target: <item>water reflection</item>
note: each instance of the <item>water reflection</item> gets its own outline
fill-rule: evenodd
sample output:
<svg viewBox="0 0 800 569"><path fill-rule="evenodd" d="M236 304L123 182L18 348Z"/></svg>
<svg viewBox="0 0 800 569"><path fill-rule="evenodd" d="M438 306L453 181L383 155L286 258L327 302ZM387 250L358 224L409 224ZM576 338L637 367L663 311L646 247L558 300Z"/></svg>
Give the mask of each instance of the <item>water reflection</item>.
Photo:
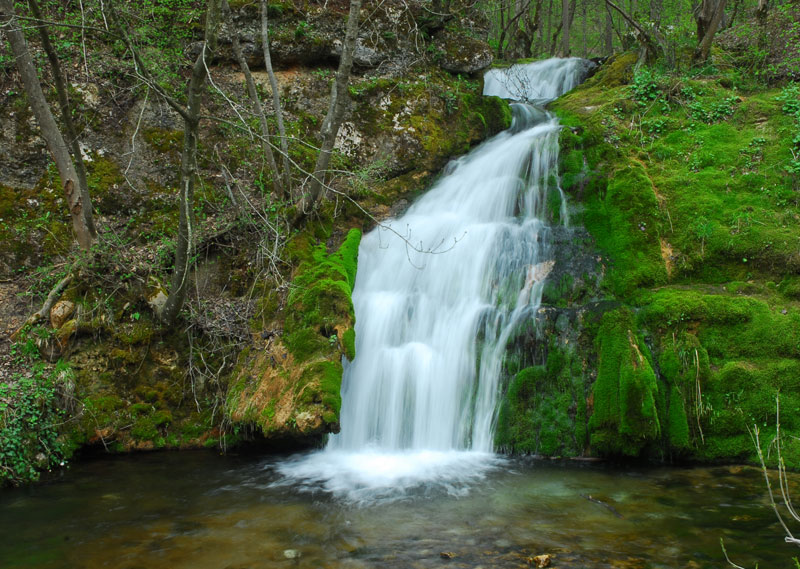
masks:
<svg viewBox="0 0 800 569"><path fill-rule="evenodd" d="M235 569L285 567L357 568L364 567L526 567L528 557L544 553L554 554L553 567L678 567L713 568L725 566L718 541L723 537L730 555L742 566L786 567L797 550L784 543L766 498L759 471L748 467L676 469L614 469L607 466L511 461L456 497L442 487L410 489L400 501L362 507L335 499L322 489L315 492L276 483L279 460L188 453L151 455L82 464L48 484L0 493L0 567L8 568ZM439 556L443 551L456 554L450 561Z"/></svg>

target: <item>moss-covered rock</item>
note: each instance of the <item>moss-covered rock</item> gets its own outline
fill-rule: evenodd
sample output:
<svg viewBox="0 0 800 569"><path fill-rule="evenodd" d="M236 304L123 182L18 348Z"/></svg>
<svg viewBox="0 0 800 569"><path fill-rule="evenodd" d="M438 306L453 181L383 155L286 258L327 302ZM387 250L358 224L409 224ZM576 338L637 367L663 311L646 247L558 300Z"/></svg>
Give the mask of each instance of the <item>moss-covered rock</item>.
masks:
<svg viewBox="0 0 800 569"><path fill-rule="evenodd" d="M735 70L720 78L669 74L651 68L633 72L634 53L615 57L591 79L553 104L566 127L562 132L562 186L577 206L572 220L586 228L603 264L603 293L618 304L609 303L593 325L591 318L582 322L579 334L595 342L581 344L581 356L598 375L585 374L584 383L593 393L588 411L592 453L707 460L755 460L755 450L747 430L756 424L768 438L776 434L776 395L780 393L782 409L796 408L796 368L800 363L796 282L799 230L791 219L800 218L789 157L795 125L786 92L744 82ZM546 290L545 302L564 305L566 281L563 275ZM796 437L794 414L782 414L781 432ZM792 444L784 448L787 463L798 464L800 456Z"/></svg>
<svg viewBox="0 0 800 569"><path fill-rule="evenodd" d="M358 229L352 229L337 250L328 254L324 243L310 245L308 235L299 235L292 247L295 255L302 259L290 287L282 336L269 339L259 352L242 354L240 365L229 391L226 406L234 424L256 425L265 436L274 439L309 439L330 432L339 432L338 418L341 404L342 357L353 359L355 354L354 314L351 295L355 281L357 256L361 233Z"/></svg>

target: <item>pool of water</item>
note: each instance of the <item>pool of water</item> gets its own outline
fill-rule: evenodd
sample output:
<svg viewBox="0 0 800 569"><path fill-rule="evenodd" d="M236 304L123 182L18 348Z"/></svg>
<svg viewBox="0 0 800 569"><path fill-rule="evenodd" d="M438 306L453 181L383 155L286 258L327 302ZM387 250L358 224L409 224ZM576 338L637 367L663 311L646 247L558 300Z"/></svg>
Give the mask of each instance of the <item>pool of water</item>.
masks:
<svg viewBox="0 0 800 569"><path fill-rule="evenodd" d="M732 559L744 567L790 567L799 550L787 544L771 510L760 471L740 466L683 469L634 467L618 468L600 464L507 460L469 486L415 487L389 501L353 503L307 485L288 484L279 473L285 458L218 456L201 452L153 454L84 462L42 485L0 491L0 568L247 569L291 567L328 568L527 567L530 556L552 554L552 567L618 568L717 568L727 566L720 547L721 537Z"/></svg>

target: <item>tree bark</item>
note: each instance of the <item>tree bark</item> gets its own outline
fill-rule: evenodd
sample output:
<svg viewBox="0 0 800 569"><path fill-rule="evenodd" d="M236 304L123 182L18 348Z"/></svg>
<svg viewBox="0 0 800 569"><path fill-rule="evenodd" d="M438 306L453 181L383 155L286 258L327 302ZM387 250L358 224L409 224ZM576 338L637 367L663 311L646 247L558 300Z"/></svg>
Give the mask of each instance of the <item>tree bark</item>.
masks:
<svg viewBox="0 0 800 569"><path fill-rule="evenodd" d="M26 94L44 139L59 172L70 213L73 227L79 246L85 251L89 251L95 240L92 221L91 227L86 221L92 219L90 204L84 200L80 181L67 144L59 128L43 93L40 81L23 33L17 22L12 0L0 0L0 18L15 58L15 63L23 82Z"/></svg>
<svg viewBox="0 0 800 569"><path fill-rule="evenodd" d="M561 26L562 38L560 54L563 57L568 57L571 51L570 40L571 23L570 12L570 0L562 0L562 21Z"/></svg>
<svg viewBox="0 0 800 569"><path fill-rule="evenodd" d="M293 225L297 226L316 205L322 194L324 187L324 179L329 165L336 136L344 118L348 100L348 86L353 60L359 24L359 17L361 5L361 0L350 0L350 8L340 62L335 81L332 86L329 107L321 128L321 146L310 183L308 194L303 196L298 205Z"/></svg>
<svg viewBox="0 0 800 569"><path fill-rule="evenodd" d="M663 8L663 0L650 0L650 18L655 27L659 29L661 22L661 16Z"/></svg>
<svg viewBox="0 0 800 569"><path fill-rule="evenodd" d="M285 197L292 198L291 187L291 174L288 150L288 140L286 134L281 103L279 86L272 65L268 29L268 4L266 0L261 0L261 23L262 45L266 69L270 83L272 92L273 104L279 134L283 168L283 184L285 188Z"/></svg>
<svg viewBox="0 0 800 569"><path fill-rule="evenodd" d="M498 57L502 58L504 54L504 51L502 46L506 39L506 35L511 28L513 26L518 22L523 14L525 14L530 6L532 0L527 0L524 6L518 7L518 11L513 17L509 18L507 22L503 27L500 36L498 52L499 51ZM514 39L516 38L516 34L512 34L510 38ZM512 55L514 50L512 48Z"/></svg>
<svg viewBox="0 0 800 569"><path fill-rule="evenodd" d="M698 44L702 43L716 12L716 8L718 5L720 0L701 0L699 4L694 8L693 13L696 22L697 38Z"/></svg>
<svg viewBox="0 0 800 569"><path fill-rule="evenodd" d="M588 57L587 39L588 29L588 12L587 7L588 1L584 1L582 4L582 50L581 55L584 59Z"/></svg>
<svg viewBox="0 0 800 569"><path fill-rule="evenodd" d="M78 136L72 117L72 111L68 96L67 83L64 76L55 50L52 45L46 26L40 24L38 27L40 38L51 68L66 136L69 144L78 179L81 197L85 206L83 210L86 225L93 238L96 238L96 229L93 217L93 210L88 185L87 170L83 159ZM28 0L33 16L38 20L43 20L43 16L36 0Z"/></svg>
<svg viewBox="0 0 800 569"><path fill-rule="evenodd" d="M604 35L604 44L606 56L610 56L613 55L613 17L611 12L608 6L606 6L605 26Z"/></svg>
<svg viewBox="0 0 800 569"><path fill-rule="evenodd" d="M667 55L666 42L658 30L654 28L649 32L642 27L635 19L611 0L605 0L607 6L612 8L618 12L633 30L635 36L641 47L641 51L637 67L652 59L659 53L665 56Z"/></svg>
<svg viewBox="0 0 800 569"><path fill-rule="evenodd" d="M554 0L549 0L548 14L547 19L547 23L544 37L542 40L542 50L548 49L549 47L546 42L549 42L551 36L553 12ZM547 53L552 56L554 54L551 48Z"/></svg>
<svg viewBox="0 0 800 569"><path fill-rule="evenodd" d="M232 29L232 49L235 57L245 77L245 81L248 94L259 120L261 135L261 146L273 175L273 187L277 196L285 197L290 189L282 183L282 178L270 144L271 135L264 111L252 74L243 53L237 31ZM233 27L230 7L227 0L222 0L222 7L228 23Z"/></svg>
<svg viewBox="0 0 800 569"><path fill-rule="evenodd" d="M723 17L727 0L719 0L716 4L716 9L704 33L703 37L693 55L693 60L697 63L704 63L708 58L713 39Z"/></svg>
<svg viewBox="0 0 800 569"><path fill-rule="evenodd" d="M769 11L769 0L758 0L758 4L756 10L756 16L759 23L762 24L766 21L766 17Z"/></svg>
<svg viewBox="0 0 800 569"><path fill-rule="evenodd" d="M193 197L195 180L197 173L197 144L202 98L207 77L206 53L211 54L216 50L220 19L220 0L208 0L206 15L205 42L193 66L190 80L187 91L187 103L184 116L184 133L180 172L180 203L179 222L174 265L168 297L159 315L162 321L173 324L185 302L189 284L189 275L194 251L195 235L193 208Z"/></svg>

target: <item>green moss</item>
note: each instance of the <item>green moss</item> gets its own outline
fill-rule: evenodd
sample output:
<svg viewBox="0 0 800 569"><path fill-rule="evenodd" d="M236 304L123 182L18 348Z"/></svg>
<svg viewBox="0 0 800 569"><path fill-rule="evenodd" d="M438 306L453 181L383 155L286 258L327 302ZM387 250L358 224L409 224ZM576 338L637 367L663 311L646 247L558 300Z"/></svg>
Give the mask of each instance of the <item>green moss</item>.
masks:
<svg viewBox="0 0 800 569"><path fill-rule="evenodd" d="M307 390L304 394L304 401L307 403L322 403L328 410L333 412L338 417L341 406L341 394L340 396L342 373L343 371L341 362L324 361L315 363L307 367L301 377L301 383L306 384L313 383L318 386L318 391Z"/></svg>
<svg viewBox="0 0 800 569"><path fill-rule="evenodd" d="M144 417L146 418L141 418L135 421L131 429L131 435L134 439L142 441L151 441L159 436L159 432L151 417Z"/></svg>
<svg viewBox="0 0 800 569"><path fill-rule="evenodd" d="M669 394L667 431L669 439L669 444L672 449L679 450L688 449L690 444L687 414L684 405L684 399L679 390L677 385L671 385Z"/></svg>
<svg viewBox="0 0 800 569"><path fill-rule="evenodd" d="M344 350L345 355L349 361L353 361L356 355L355 340L355 331L353 328L349 328L343 335L342 339Z"/></svg>
<svg viewBox="0 0 800 569"><path fill-rule="evenodd" d="M150 414L152 410L152 405L143 403L137 403L130 406L129 411L133 416L139 415L143 415Z"/></svg>
<svg viewBox="0 0 800 569"><path fill-rule="evenodd" d="M129 190L123 187L125 180L118 165L108 157L94 154L91 161L87 161L87 181L93 205L101 214L116 214L126 209L125 205L130 203L129 199Z"/></svg>
<svg viewBox="0 0 800 569"><path fill-rule="evenodd" d="M661 221L657 202L652 183L641 165L630 163L614 170L605 188L598 187L589 197L583 221L596 240L599 247L609 255L611 268L604 283L615 295L625 297L639 288L666 283L667 274L661 255L658 235Z"/></svg>
<svg viewBox="0 0 800 569"><path fill-rule="evenodd" d="M155 324L152 320L149 314L145 313L135 322L123 324L115 330L115 338L125 345L148 344L153 339L155 332Z"/></svg>
<svg viewBox="0 0 800 569"><path fill-rule="evenodd" d="M157 127L150 127L143 129L142 134L144 140L159 152L170 154L175 158L182 149L183 139L183 131L179 130L173 131Z"/></svg>
<svg viewBox="0 0 800 569"><path fill-rule="evenodd" d="M646 348L636 336L633 316L629 310L623 308L607 313L603 316L598 336L599 361L596 381L593 386L593 411L589 424L591 432L591 444L593 449L602 454L613 454L638 455L646 446L656 442L661 432L656 403L658 387L653 369L644 354Z"/></svg>
<svg viewBox="0 0 800 569"><path fill-rule="evenodd" d="M579 454L586 445L584 380L579 359L574 352L552 344L549 348L545 365L528 367L517 372L512 379L500 408L495 442L499 447L511 452L555 456L565 455L572 456Z"/></svg>
<svg viewBox="0 0 800 569"><path fill-rule="evenodd" d="M324 245L320 244L310 249L306 248L308 259L302 262L293 281L287 304L293 309L287 318L285 328L285 342L289 350L298 361L305 362L317 357L328 357L337 350L336 329L340 328L342 335L353 326L355 318L350 297L355 280L358 248L362 232L354 228L349 233L338 250L330 255L326 253ZM349 349L345 341L345 356Z"/></svg>

